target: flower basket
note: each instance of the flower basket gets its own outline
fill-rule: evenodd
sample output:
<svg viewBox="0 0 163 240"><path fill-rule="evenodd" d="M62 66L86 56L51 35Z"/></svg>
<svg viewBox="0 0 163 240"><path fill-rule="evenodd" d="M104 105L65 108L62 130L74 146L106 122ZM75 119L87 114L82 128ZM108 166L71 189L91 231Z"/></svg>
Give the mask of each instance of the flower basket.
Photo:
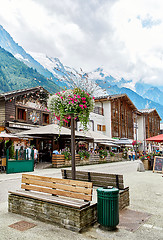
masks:
<svg viewBox="0 0 163 240"><path fill-rule="evenodd" d="M92 113L94 106L94 98L90 94L79 88L74 88L76 89L71 89L61 92L56 93L56 94L51 97L48 104L49 108L57 119L58 121L59 119L59 125L62 126L64 122L68 123L70 121L71 117L78 118L82 125L84 130L87 130L87 124L89 121L89 116L91 111Z"/></svg>

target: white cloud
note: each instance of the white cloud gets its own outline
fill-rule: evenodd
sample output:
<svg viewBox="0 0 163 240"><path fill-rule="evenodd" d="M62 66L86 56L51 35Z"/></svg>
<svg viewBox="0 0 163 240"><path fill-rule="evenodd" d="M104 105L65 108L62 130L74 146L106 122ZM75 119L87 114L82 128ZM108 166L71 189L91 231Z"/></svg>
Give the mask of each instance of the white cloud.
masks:
<svg viewBox="0 0 163 240"><path fill-rule="evenodd" d="M66 65L76 68L82 67L83 70L90 71L103 65L106 70L114 76L119 76L136 81L141 79L147 82L163 85L162 77L163 75L163 15L163 0L136 0L108 0L64 0L60 1L56 0L0 0L0 23L10 34L26 51L41 52L53 57L57 57Z"/></svg>

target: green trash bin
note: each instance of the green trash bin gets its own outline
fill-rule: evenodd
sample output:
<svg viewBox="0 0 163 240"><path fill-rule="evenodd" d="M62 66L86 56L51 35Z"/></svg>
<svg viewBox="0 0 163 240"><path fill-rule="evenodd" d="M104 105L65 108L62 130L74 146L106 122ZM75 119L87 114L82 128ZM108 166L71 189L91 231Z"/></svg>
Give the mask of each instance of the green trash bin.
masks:
<svg viewBox="0 0 163 240"><path fill-rule="evenodd" d="M119 223L119 191L117 188L111 187L110 186L108 187L98 188L97 191L97 213L98 223L103 227L109 229L107 230L112 230L116 228L116 227Z"/></svg>

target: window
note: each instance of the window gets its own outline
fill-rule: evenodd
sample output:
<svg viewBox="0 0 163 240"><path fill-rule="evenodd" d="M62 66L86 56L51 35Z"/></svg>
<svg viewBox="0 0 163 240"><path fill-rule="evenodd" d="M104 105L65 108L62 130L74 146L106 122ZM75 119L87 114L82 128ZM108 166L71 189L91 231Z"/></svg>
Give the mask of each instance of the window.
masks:
<svg viewBox="0 0 163 240"><path fill-rule="evenodd" d="M43 113L43 124L49 124L49 114L47 114Z"/></svg>
<svg viewBox="0 0 163 240"><path fill-rule="evenodd" d="M106 126L104 125L99 125L98 123L97 127L97 131L106 131Z"/></svg>
<svg viewBox="0 0 163 240"><path fill-rule="evenodd" d="M26 109L20 108L18 108L17 111L17 119L20 120L26 121Z"/></svg>

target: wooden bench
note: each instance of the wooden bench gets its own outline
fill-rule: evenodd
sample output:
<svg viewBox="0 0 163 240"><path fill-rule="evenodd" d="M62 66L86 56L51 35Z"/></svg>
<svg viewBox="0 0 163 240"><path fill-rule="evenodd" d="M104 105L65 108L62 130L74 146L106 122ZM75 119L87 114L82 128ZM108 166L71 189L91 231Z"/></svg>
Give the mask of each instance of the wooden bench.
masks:
<svg viewBox="0 0 163 240"><path fill-rule="evenodd" d="M77 171L76 172L76 180L92 182L93 184L93 186L102 187L112 186L118 188L119 190L120 197L119 200L119 209L123 209L124 207L129 206L129 187L125 187L124 184L123 175L117 174L112 174L95 172ZM71 174L71 170L61 169L62 174L62 178L66 179L70 179L72 178Z"/></svg>
<svg viewBox="0 0 163 240"><path fill-rule="evenodd" d="M26 174L22 174L22 180L21 189L14 192L12 191L9 192L9 212L21 214L30 217L44 221L52 223L57 223L69 229L76 231L80 231L88 225L89 225L95 221L95 217L89 209L94 207L89 203L92 199L92 195L93 185L91 182L78 181L74 180L54 178L50 177L39 176ZM90 215L87 221L83 219L86 215Z"/></svg>

